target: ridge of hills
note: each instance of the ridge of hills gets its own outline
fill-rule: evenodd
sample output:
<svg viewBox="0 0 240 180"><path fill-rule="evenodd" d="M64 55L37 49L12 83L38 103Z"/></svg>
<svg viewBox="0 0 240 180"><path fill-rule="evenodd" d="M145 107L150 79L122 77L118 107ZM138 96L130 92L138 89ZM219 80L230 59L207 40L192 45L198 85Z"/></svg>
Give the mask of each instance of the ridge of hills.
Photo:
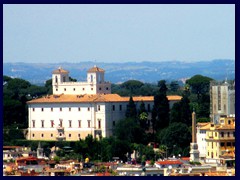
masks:
<svg viewBox="0 0 240 180"><path fill-rule="evenodd" d="M26 63L22 62L10 63L3 63L3 75L9 76L13 78L21 78L26 80L33 84L43 85L45 81L52 78L52 71L56 69L61 66L64 69L68 70L70 76L78 81L86 81L87 75L87 70L95 65L105 70L105 80L114 83L120 83L124 82L128 80L138 80L145 83L156 83L160 80L172 81L175 80L184 82L187 79L197 74L210 77L216 80L235 79L235 61L227 59L215 59L217 60L205 61L191 62L175 61L153 62L149 62L145 61L141 62L126 62L122 63L116 62L109 63L88 61L76 63L63 62L59 63Z"/></svg>

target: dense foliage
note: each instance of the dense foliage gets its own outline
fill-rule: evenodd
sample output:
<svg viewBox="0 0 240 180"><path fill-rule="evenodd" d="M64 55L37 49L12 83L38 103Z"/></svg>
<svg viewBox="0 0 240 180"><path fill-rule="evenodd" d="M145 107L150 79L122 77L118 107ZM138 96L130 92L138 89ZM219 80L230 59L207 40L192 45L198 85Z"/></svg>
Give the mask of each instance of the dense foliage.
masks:
<svg viewBox="0 0 240 180"><path fill-rule="evenodd" d="M116 93L122 96L130 96L129 102L126 114L126 118L116 123L113 136L108 138L94 139L90 134L85 140L81 140L74 142L63 142L45 141L41 143L46 155L50 155L50 148L54 146L62 147L67 146L71 146L74 152L67 153L62 150L58 150L56 159L67 159L73 157L77 159L82 160L87 157L93 160L109 161L114 157L118 157L126 162L130 155L134 150L138 152L139 156L137 161L142 162L147 159L154 160L157 158L162 158L168 155L175 155L180 154L185 155L189 155L189 146L191 138L191 133L190 129L191 123L191 114L194 108L199 122L205 122L209 121L209 110L210 98L208 89L211 78L196 75L188 80L186 86L182 87L176 80L168 83L164 80L159 81L156 85L133 80L128 81L120 85L116 84L112 84L112 93ZM4 128L3 135L4 145L23 145L32 147L33 151L37 149L38 141L30 141L24 140L25 133L24 129L27 128L27 101L48 94L52 94L52 79L46 81L45 86L36 86L22 79L4 76L3 97L3 103L4 109L3 118ZM132 96L154 96L154 108L150 113L146 110L144 102L141 102L140 108L136 109ZM170 111L168 100L166 96L171 94L177 94L183 97L181 101L174 104ZM147 146L151 142L158 143L159 152L154 152L152 146ZM76 79L70 78L71 81L76 81ZM152 118L148 119L151 112Z"/></svg>

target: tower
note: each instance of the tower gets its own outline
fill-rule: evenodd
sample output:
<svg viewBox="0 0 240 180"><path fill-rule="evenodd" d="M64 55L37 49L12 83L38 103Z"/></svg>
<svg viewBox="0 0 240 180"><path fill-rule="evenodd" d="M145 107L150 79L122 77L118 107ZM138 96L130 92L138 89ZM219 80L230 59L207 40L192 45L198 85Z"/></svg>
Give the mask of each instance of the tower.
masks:
<svg viewBox="0 0 240 180"><path fill-rule="evenodd" d="M59 85L61 85L66 82L69 82L69 73L68 71L63 69L60 66L58 69L53 71L52 74L52 82L53 90L53 94L59 94L58 89Z"/></svg>
<svg viewBox="0 0 240 180"><path fill-rule="evenodd" d="M196 115L195 111L193 111L192 116L192 143L190 143L190 161L195 162L199 162L199 154L198 145L196 139Z"/></svg>
<svg viewBox="0 0 240 180"><path fill-rule="evenodd" d="M212 81L210 84L210 114L212 121L212 123L217 124L219 124L219 118L222 116L227 116L235 114L235 85L234 81L233 84L229 84L227 81L223 82L224 83Z"/></svg>
<svg viewBox="0 0 240 180"><path fill-rule="evenodd" d="M95 84L99 84L104 83L104 72L105 72L104 70L100 68L95 65L94 67L88 70L87 77L87 82L90 83Z"/></svg>

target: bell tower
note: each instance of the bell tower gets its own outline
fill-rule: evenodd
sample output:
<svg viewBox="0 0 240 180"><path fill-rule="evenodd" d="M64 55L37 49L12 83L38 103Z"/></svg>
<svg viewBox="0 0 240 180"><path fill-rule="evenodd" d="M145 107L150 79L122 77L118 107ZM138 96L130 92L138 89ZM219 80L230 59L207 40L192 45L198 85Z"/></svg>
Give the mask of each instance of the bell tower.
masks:
<svg viewBox="0 0 240 180"><path fill-rule="evenodd" d="M60 66L58 69L53 71L52 74L52 80L53 94L59 94L58 90L59 86L60 85L61 85L66 82L69 82L69 73L68 71L63 69Z"/></svg>

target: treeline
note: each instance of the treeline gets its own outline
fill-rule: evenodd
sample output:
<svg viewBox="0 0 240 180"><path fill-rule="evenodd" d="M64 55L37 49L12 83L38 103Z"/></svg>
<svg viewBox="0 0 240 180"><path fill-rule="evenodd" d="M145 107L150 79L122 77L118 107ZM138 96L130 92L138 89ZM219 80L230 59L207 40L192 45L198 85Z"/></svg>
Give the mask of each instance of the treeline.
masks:
<svg viewBox="0 0 240 180"><path fill-rule="evenodd" d="M189 155L189 146L191 138L191 114L194 108L198 121L209 121L210 98L209 93L209 83L213 79L199 75L197 75L186 81L186 85L182 86L176 81L168 83L164 80L159 81L156 85L141 82L134 80L127 81L120 85L112 84L112 93L116 93L122 96L130 96L128 107L126 113L126 118L118 122L114 130L114 136L109 138L93 139L91 135L84 140L73 142L55 142L58 143L69 144L73 149L71 156L84 158L88 157L94 160L100 160L107 161L112 160L112 157L119 157L123 160L127 160L126 154L130 154L135 150L139 152L139 157L138 161L142 161L146 159L152 160L172 154L185 156ZM40 86L32 85L27 81L17 78L13 79L4 75L3 100L4 98L4 145L24 145L28 141L17 140L24 138L21 130L28 127L27 107L26 102L34 98L40 97L47 94L52 94L52 90L51 79L46 82L45 86ZM136 109L132 96L141 96L154 96L154 106L151 115L151 119L148 119L148 113L145 108L143 101L140 108ZM166 96L171 94L177 94L183 97L181 101L174 104L170 111L168 100ZM146 146L150 142L157 143L160 151L155 153L152 146ZM45 153L48 153L52 142L45 142ZM67 158L61 150L56 154L63 158ZM71 78L73 82L76 80Z"/></svg>

